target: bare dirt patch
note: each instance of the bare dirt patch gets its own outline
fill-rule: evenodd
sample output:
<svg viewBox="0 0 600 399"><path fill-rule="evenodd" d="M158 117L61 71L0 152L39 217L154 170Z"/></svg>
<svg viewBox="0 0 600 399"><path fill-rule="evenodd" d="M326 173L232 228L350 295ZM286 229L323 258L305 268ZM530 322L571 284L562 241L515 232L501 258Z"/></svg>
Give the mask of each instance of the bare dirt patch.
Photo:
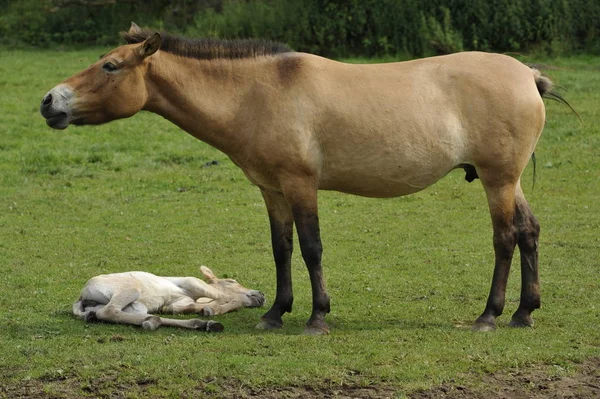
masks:
<svg viewBox="0 0 600 399"><path fill-rule="evenodd" d="M199 386L196 392L179 393L180 398L246 398L250 399L259 398L269 399L286 398L290 399L301 398L377 399L407 397L413 399L518 399L522 398L533 399L585 399L600 398L600 358L592 358L577 366L574 373L561 376L555 375L548 366L534 366L518 371L501 372L485 375L472 375L466 385L446 383L431 389L418 391L407 394L401 387L387 386L375 386L363 387L341 386L333 388L315 387L282 387L252 388L236 383L230 383L207 390ZM151 395L146 390L147 385L153 385L156 381L139 381L133 384L128 384L111 379L110 383L105 379L99 379L91 384L82 384L74 377L25 381L20 384L4 384L0 379L0 398L28 398L35 399L97 397L112 399L125 398L134 391L137 397L158 397L155 390Z"/></svg>
<svg viewBox="0 0 600 399"><path fill-rule="evenodd" d="M520 398L541 399L578 398L576 399L600 398L600 358L593 358L577 366L577 371L571 376L552 376L547 366L536 366L514 372L498 373L481 376L479 384L475 383L471 386L465 386L446 384L434 388L413 393L409 398L420 399L438 398L457 399L516 399Z"/></svg>

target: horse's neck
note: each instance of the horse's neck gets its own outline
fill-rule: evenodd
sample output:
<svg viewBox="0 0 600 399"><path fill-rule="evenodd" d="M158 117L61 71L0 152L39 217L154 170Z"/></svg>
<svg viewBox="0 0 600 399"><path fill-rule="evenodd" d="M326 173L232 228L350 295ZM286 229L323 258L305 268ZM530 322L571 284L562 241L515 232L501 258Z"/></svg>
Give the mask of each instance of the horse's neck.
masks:
<svg viewBox="0 0 600 399"><path fill-rule="evenodd" d="M148 69L147 81L149 90L149 100L145 108L164 117L195 137L215 147L229 155L234 155L239 147L244 144L243 132L236 130L235 120L241 108L241 103L252 87L259 62L255 60L200 60L178 57L163 52Z"/></svg>

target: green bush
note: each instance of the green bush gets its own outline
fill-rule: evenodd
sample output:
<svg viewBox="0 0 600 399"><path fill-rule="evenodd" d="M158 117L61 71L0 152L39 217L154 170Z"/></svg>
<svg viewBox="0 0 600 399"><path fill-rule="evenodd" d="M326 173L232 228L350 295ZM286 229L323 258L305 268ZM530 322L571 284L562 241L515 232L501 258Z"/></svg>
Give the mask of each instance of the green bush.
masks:
<svg viewBox="0 0 600 399"><path fill-rule="evenodd" d="M463 42L462 35L453 29L451 22L450 10L442 6L441 11L443 15L441 23L434 16L422 14L421 16L422 24L422 34L427 40L428 45L432 48L439 54L446 54L461 51L463 50Z"/></svg>
<svg viewBox="0 0 600 399"><path fill-rule="evenodd" d="M261 37L285 42L297 50L337 57L346 56L377 56L404 53L417 56L466 50L509 52L537 51L554 55L585 51L600 54L600 3L587 0L350 0L342 1L320 0L160 0L118 2L101 6L72 5L56 8L57 0L0 0L4 12L0 17L0 33L8 43L47 46L53 44L115 44L119 42L118 32L127 28L132 20L142 25L189 35L229 38L246 37Z"/></svg>

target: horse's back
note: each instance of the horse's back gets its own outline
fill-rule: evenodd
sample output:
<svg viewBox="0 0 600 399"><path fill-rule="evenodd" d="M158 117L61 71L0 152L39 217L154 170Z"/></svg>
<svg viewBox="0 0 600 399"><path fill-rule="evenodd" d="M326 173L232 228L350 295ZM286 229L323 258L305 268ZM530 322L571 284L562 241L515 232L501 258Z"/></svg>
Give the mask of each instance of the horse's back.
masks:
<svg viewBox="0 0 600 399"><path fill-rule="evenodd" d="M320 169L320 189L330 189L362 195L383 197L409 194L420 190L434 183L458 165L478 162L506 149L501 148L509 141L532 150L543 125L543 106L531 69L508 56L476 52L469 52L405 62L382 64L346 64L308 55L303 63L313 71L304 75L311 92L310 98L319 103L317 107L320 111L314 124L314 140L318 141Z"/></svg>

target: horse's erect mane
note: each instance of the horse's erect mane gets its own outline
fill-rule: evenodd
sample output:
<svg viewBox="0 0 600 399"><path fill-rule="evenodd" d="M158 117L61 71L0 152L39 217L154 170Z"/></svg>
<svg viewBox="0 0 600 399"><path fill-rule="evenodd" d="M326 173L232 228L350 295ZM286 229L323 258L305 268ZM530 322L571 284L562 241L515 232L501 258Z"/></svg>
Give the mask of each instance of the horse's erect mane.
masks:
<svg viewBox="0 0 600 399"><path fill-rule="evenodd" d="M289 52L294 52L287 45L273 41L257 39L244 39L228 40L208 38L204 38L194 39L177 36L164 32L160 32L161 38L161 50L180 56L199 59L229 59L252 58ZM157 31L149 29L139 29L134 32L121 32L122 36L128 44L141 43Z"/></svg>

